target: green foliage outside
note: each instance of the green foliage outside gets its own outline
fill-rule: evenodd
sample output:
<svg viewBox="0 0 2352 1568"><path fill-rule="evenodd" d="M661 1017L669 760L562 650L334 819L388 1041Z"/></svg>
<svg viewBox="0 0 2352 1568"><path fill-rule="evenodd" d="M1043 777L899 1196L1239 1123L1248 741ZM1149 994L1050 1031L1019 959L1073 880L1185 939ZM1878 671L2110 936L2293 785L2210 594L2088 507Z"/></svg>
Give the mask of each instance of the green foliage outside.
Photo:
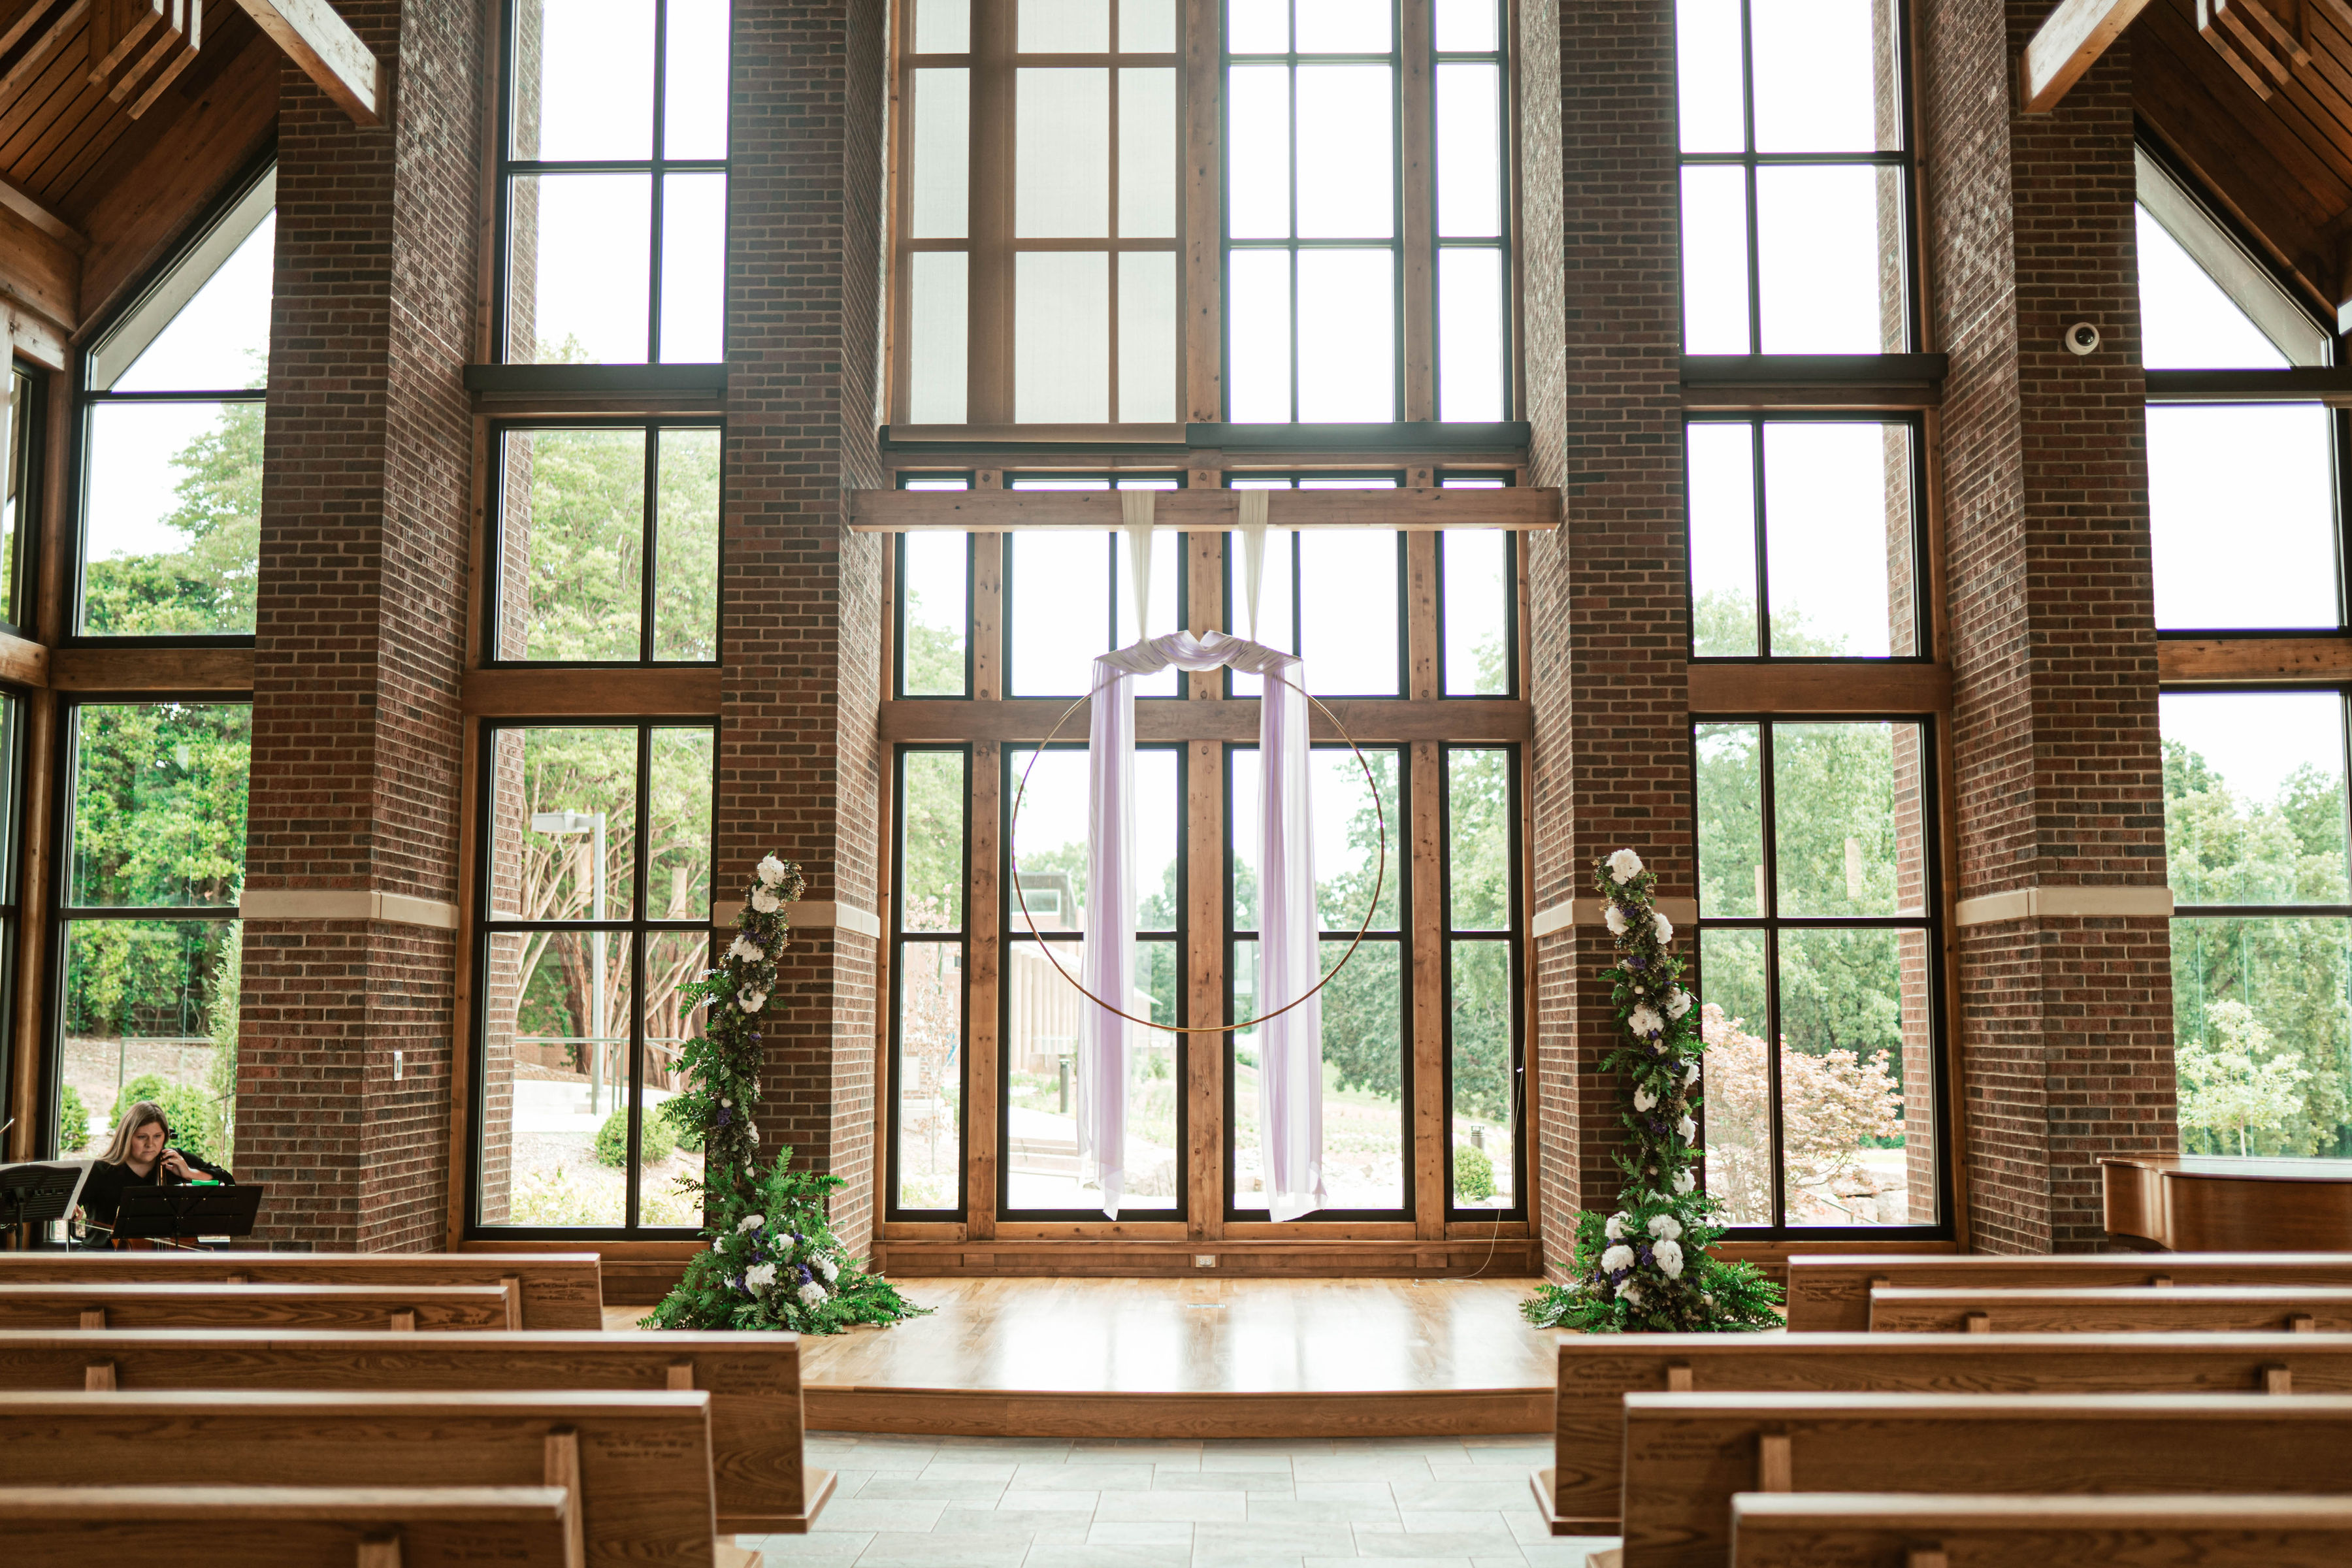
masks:
<svg viewBox="0 0 2352 1568"><path fill-rule="evenodd" d="M1491 1198L1496 1193L1494 1163L1483 1149L1470 1144L1455 1144L1454 1151L1454 1185L1455 1200L1475 1202Z"/></svg>
<svg viewBox="0 0 2352 1568"><path fill-rule="evenodd" d="M89 1144L89 1112L78 1089L69 1084L62 1088L60 1097L58 1145L60 1153L70 1154L83 1151Z"/></svg>
<svg viewBox="0 0 2352 1568"><path fill-rule="evenodd" d="M625 1104L616 1106L599 1129L594 1141L594 1153L600 1163L621 1170L627 1166L627 1132L628 1107ZM645 1118L640 1136L642 1163L649 1166L667 1160L677 1150L677 1137L669 1119L659 1115Z"/></svg>
<svg viewBox="0 0 2352 1568"><path fill-rule="evenodd" d="M142 636L249 633L255 628L265 405L251 402L223 405L213 426L175 455L177 507L161 521L186 541L178 552L122 555L85 563L81 624L90 634Z"/></svg>

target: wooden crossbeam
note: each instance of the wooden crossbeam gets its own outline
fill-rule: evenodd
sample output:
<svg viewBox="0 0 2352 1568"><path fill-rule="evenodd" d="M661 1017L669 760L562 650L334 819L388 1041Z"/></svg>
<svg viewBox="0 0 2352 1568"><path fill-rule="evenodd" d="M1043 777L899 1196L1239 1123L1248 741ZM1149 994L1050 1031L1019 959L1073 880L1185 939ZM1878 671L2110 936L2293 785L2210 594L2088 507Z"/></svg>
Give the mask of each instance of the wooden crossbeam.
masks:
<svg viewBox="0 0 2352 1568"><path fill-rule="evenodd" d="M357 123L380 126L386 123L388 82L383 63L325 0L236 0L240 6L307 75Z"/></svg>
<svg viewBox="0 0 2352 1568"><path fill-rule="evenodd" d="M2020 56L2020 104L2026 113L2049 113L2147 5L2148 0L2062 0Z"/></svg>
<svg viewBox="0 0 2352 1568"><path fill-rule="evenodd" d="M1531 531L1557 527L1560 518L1558 489L1531 488L1468 489L1267 490L1269 526L1285 529L1356 528L1420 531L1452 528ZM859 490L853 492L850 526L854 531L895 532L936 530L991 531L1063 528L1109 529L1123 526L1120 491L1054 491L1010 489L947 491ZM1239 489L1195 489L1155 492L1155 522L1168 529L1230 529L1238 522Z"/></svg>
<svg viewBox="0 0 2352 1568"><path fill-rule="evenodd" d="M72 0L54 19L14 66L0 77L0 105L12 104L26 87L39 76L91 12L91 0Z"/></svg>

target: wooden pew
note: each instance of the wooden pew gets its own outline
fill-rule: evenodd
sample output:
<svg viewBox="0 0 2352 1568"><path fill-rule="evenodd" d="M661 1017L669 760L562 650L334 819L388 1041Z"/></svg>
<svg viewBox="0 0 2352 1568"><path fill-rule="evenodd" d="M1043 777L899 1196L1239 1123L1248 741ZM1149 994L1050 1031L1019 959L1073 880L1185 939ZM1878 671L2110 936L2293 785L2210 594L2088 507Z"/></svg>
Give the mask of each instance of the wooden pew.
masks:
<svg viewBox="0 0 2352 1568"><path fill-rule="evenodd" d="M519 1327L532 1330L603 1330L600 1257L594 1253L496 1254L492 1253L342 1254L226 1250L121 1252L0 1252L0 1285L70 1283L244 1283L370 1285L498 1285L510 1281L518 1300Z"/></svg>
<svg viewBox="0 0 2352 1568"><path fill-rule="evenodd" d="M0 1330L36 1331L66 1328L175 1328L302 1329L382 1331L432 1330L503 1331L513 1327L511 1295L501 1286L232 1285L125 1283L0 1286Z"/></svg>
<svg viewBox="0 0 2352 1568"><path fill-rule="evenodd" d="M781 1333L426 1332L406 1335L163 1330L40 1334L0 1332L0 1391L64 1393L89 1388L149 1392L201 1390L604 1391L697 1389L709 1393L717 1526L720 1534L805 1531L835 1488L831 1471L804 1469L799 1336Z"/></svg>
<svg viewBox="0 0 2352 1568"><path fill-rule="evenodd" d="M189 1394L117 1392L61 1394L0 1393L0 1473L20 1487L64 1487L168 1468L174 1485L208 1488L250 1485L259 1477L325 1486L559 1486L573 1491L583 1568L639 1568L649 1563L712 1568L741 1558L731 1547L722 1559L714 1538L708 1394L697 1392L589 1394L232 1392Z"/></svg>
<svg viewBox="0 0 2352 1568"><path fill-rule="evenodd" d="M1935 1255L1801 1255L1789 1259L1786 1317L1790 1331L1865 1331L1870 1326L1870 1293L1874 1286L1943 1289L2090 1289L2123 1286L2233 1286L2315 1285L2352 1288L2352 1253L2289 1254L2161 1253L2011 1257Z"/></svg>
<svg viewBox="0 0 2352 1568"><path fill-rule="evenodd" d="M1732 1568L2008 1568L2023 1562L2086 1568L2336 1568L2352 1560L2352 1505L2337 1499L2284 1496L2221 1497L1923 1497L1891 1494L1740 1494L1732 1499Z"/></svg>
<svg viewBox="0 0 2352 1568"><path fill-rule="evenodd" d="M2076 1289L1942 1289L1881 1287L1871 1293L1871 1328L1874 1332L1943 1333L2207 1331L2242 1332L2284 1331L2341 1333L2352 1331L2352 1289L2318 1287L2201 1287Z"/></svg>
<svg viewBox="0 0 2352 1568"><path fill-rule="evenodd" d="M1723 1568L1730 1550L1730 1499L1738 1492L1841 1491L1861 1478L1887 1491L1973 1494L2285 1494L2352 1497L2352 1469L2342 1459L2352 1445L2352 1396L2319 1394L2284 1398L2252 1394L2021 1396L1993 1394L1637 1394L1627 1396L1623 1568Z"/></svg>
<svg viewBox="0 0 2352 1568"><path fill-rule="evenodd" d="M1533 1472L1538 1500L1556 1535L1619 1534L1625 1440L1624 1397L1647 1392L2095 1394L2352 1394L2352 1335L2189 1333L2141 1335L1646 1334L1559 1336L1555 1465Z"/></svg>
<svg viewBox="0 0 2352 1568"><path fill-rule="evenodd" d="M490 1562L507 1568L566 1568L572 1500L563 1488L541 1486L399 1488L71 1486L0 1489L0 1533L14 1568L83 1568L110 1562L170 1563L178 1568L457 1568Z"/></svg>

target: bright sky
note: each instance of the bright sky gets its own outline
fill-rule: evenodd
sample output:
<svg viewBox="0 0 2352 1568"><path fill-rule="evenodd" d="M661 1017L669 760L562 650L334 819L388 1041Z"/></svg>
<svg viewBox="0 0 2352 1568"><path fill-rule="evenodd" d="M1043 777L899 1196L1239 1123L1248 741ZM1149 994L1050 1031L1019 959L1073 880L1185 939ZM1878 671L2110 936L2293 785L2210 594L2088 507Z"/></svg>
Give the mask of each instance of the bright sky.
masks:
<svg viewBox="0 0 2352 1568"><path fill-rule="evenodd" d="M2345 768L2344 702L2335 692L2226 692L2222 693L2165 693L2159 698L2160 724L2166 740L2185 742L2221 774L2242 802L2265 805L2274 800L2286 778L2306 763L2339 778Z"/></svg>
<svg viewBox="0 0 2352 1568"><path fill-rule="evenodd" d="M1089 828L1090 807L1087 752L1055 748L1038 757L1022 796L1012 833L1017 864L1034 865L1035 858L1061 847L1073 848L1083 866ZM1174 862L1181 812L1177 784L1177 756L1173 750L1139 747L1136 751L1138 904L1165 885L1168 868ZM1008 813L1034 752L1025 749L1010 752L1013 773L1003 796ZM1028 929L1007 889L1007 929L1018 932ZM1040 917L1039 929L1051 929L1048 921ZM1079 924L1074 914L1065 930Z"/></svg>

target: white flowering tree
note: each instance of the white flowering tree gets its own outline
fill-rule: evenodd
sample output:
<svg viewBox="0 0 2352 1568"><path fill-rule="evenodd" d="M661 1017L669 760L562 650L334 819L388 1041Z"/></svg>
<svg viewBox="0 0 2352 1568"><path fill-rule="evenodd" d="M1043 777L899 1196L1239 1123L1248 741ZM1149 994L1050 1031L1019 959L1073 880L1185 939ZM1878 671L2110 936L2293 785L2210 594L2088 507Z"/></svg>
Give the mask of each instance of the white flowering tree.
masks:
<svg viewBox="0 0 2352 1568"><path fill-rule="evenodd" d="M1722 1233L1717 1201L1699 1189L1696 1169L1704 1045L1693 1017L1695 996L1682 983L1684 962L1672 952L1674 926L1654 906L1654 878L1633 850L1623 847L1597 863L1594 872L1619 961L1599 977L1610 984L1622 1033L1599 1064L1623 1079L1625 1147L1615 1159L1626 1180L1614 1212L1582 1212L1568 1281L1543 1287L1521 1310L1536 1325L1596 1331L1735 1331L1779 1327L1779 1291L1753 1265L1717 1261L1705 1250Z"/></svg>

